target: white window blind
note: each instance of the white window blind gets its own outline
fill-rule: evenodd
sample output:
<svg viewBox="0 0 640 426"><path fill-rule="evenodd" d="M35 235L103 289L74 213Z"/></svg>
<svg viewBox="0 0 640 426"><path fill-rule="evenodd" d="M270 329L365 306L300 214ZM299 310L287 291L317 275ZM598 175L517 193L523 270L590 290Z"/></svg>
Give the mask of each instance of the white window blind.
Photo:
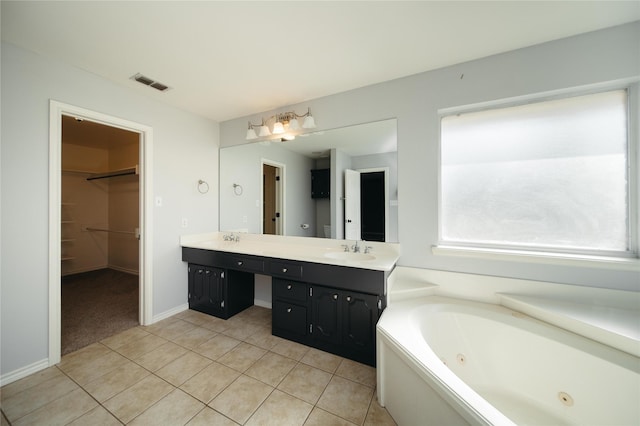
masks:
<svg viewBox="0 0 640 426"><path fill-rule="evenodd" d="M630 256L629 207L629 170L627 124L627 94L626 89L446 116L441 119L441 192L440 231L441 243L469 247L494 247L559 252Z"/></svg>

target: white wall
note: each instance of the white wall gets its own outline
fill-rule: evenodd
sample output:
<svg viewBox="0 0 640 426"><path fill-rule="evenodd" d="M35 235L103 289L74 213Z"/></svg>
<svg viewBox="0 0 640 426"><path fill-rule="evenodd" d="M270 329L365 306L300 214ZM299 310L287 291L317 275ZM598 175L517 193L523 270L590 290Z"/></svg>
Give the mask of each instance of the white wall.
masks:
<svg viewBox="0 0 640 426"><path fill-rule="evenodd" d="M323 130L396 117L398 121L398 165L399 241L402 248L401 265L453 271L631 290L639 290L640 274L636 271L499 261L434 255L430 248L438 241L438 109L478 103L640 76L640 21L625 25L539 45L326 97L291 106L283 106L281 110L304 111L311 106L319 130ZM247 120L260 121L260 114L221 123L221 146L229 146L244 143ZM272 115L276 110L262 114Z"/></svg>
<svg viewBox="0 0 640 426"><path fill-rule="evenodd" d="M153 288L152 315L156 317L187 304L187 282L186 265L181 261L180 234L218 230L218 171L219 125L211 121L146 98L87 72L3 43L1 61L1 128L1 254L1 350L1 376L46 360L48 356L48 185L49 103L51 99L150 126L153 130L153 196L162 196L164 206L153 209L153 248ZM197 191L198 178L207 181L211 189L206 195ZM181 228L181 217L188 218L189 228Z"/></svg>

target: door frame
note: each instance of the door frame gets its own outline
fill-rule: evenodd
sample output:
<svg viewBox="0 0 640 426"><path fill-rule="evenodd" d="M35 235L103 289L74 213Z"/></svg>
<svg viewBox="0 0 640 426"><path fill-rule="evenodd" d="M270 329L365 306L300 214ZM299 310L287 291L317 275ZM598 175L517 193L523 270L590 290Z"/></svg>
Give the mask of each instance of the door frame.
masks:
<svg viewBox="0 0 640 426"><path fill-rule="evenodd" d="M276 222L276 235L286 235L286 219L287 215L285 210L286 202L286 164L263 158L261 158L260 167L260 176L263 176L264 165L268 165L279 169L280 173L280 185L276 185L276 204L276 210L280 213L279 222ZM264 201L264 192L262 188L260 191L260 205L263 209ZM260 234L263 234L265 228L260 220Z"/></svg>
<svg viewBox="0 0 640 426"><path fill-rule="evenodd" d="M152 194L152 153L153 129L148 126L50 99L49 108L49 339L48 358L50 366L60 362L61 354L61 237L61 218L62 126L62 116L67 115L134 132L139 134L139 221L140 233L139 256L139 324L144 325L152 324L152 232L152 212L153 207Z"/></svg>

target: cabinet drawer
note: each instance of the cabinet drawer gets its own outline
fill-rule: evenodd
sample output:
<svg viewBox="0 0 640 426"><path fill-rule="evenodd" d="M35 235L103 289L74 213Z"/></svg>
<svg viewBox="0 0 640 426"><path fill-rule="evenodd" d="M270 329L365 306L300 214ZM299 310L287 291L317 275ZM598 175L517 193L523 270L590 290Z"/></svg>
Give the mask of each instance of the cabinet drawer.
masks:
<svg viewBox="0 0 640 426"><path fill-rule="evenodd" d="M283 277L302 278L302 265L292 263L284 262L279 262L275 261L270 263L270 274Z"/></svg>
<svg viewBox="0 0 640 426"><path fill-rule="evenodd" d="M273 317L273 328L289 332L302 337L307 335L307 309L306 307L294 304L290 304L282 301L274 301L272 313Z"/></svg>
<svg viewBox="0 0 640 426"><path fill-rule="evenodd" d="M264 261L262 260L250 258L243 256L225 255L224 259L224 263L225 267L232 269L249 271L253 272L264 273Z"/></svg>
<svg viewBox="0 0 640 426"><path fill-rule="evenodd" d="M307 286L306 284L288 280L274 278L272 282L273 298L282 298L302 302L306 302L307 298Z"/></svg>

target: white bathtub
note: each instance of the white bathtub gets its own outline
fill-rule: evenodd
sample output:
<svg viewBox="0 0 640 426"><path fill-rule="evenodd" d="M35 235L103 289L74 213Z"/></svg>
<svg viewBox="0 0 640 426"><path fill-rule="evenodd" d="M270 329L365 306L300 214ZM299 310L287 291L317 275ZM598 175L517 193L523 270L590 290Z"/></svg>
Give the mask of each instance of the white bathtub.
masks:
<svg viewBox="0 0 640 426"><path fill-rule="evenodd" d="M377 326L378 399L400 425L457 425L464 424L499 425L640 425L640 358L537 320L501 306L434 296L396 303L385 310Z"/></svg>

